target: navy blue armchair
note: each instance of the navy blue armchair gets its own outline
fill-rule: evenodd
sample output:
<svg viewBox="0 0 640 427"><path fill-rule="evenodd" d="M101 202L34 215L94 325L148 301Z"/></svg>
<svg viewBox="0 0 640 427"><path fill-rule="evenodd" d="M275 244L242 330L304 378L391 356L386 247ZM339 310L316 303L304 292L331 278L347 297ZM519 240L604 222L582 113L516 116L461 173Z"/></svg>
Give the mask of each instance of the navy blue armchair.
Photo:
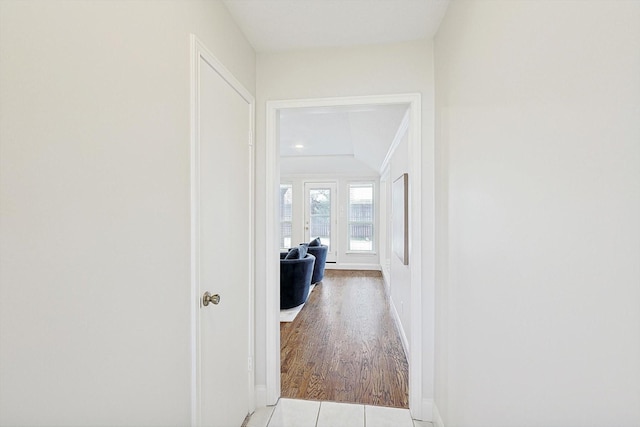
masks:
<svg viewBox="0 0 640 427"><path fill-rule="evenodd" d="M285 259L288 252L280 252L280 309L286 309L295 307L306 302L309 292L316 257L308 253L302 259Z"/></svg>

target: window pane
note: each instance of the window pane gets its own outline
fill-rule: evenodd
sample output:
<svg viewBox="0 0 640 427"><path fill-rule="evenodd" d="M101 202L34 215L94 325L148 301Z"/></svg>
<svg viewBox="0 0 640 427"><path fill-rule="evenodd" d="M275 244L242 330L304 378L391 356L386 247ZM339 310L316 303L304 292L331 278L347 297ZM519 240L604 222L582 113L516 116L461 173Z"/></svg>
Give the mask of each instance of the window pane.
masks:
<svg viewBox="0 0 640 427"><path fill-rule="evenodd" d="M331 215L331 190L328 188L321 188L319 189L312 189L309 191L310 203L310 218L309 230L311 238L320 237L322 243L330 247Z"/></svg>
<svg viewBox="0 0 640 427"><path fill-rule="evenodd" d="M374 229L373 190L373 184L350 184L349 203L349 250L358 251L373 251Z"/></svg>
<svg viewBox="0 0 640 427"><path fill-rule="evenodd" d="M280 185L280 248L287 248L291 247L291 231L292 209L292 186L289 184Z"/></svg>

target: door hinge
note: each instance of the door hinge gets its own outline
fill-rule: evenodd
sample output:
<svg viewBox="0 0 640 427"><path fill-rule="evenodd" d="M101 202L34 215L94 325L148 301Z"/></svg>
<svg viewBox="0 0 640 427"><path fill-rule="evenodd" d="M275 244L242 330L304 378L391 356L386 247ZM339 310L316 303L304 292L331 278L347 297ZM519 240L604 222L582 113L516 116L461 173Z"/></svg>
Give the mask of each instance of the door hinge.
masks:
<svg viewBox="0 0 640 427"><path fill-rule="evenodd" d="M251 372L252 372L253 368L253 362L251 357L248 357L248 371Z"/></svg>
<svg viewBox="0 0 640 427"><path fill-rule="evenodd" d="M249 146L253 146L253 132L250 128L249 133Z"/></svg>

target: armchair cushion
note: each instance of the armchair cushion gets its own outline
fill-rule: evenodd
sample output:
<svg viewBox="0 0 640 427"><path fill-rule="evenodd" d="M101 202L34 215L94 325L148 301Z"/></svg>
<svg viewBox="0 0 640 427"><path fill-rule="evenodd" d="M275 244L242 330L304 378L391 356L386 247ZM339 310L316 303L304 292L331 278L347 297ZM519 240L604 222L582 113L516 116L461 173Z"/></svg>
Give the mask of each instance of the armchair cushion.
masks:
<svg viewBox="0 0 640 427"><path fill-rule="evenodd" d="M313 273L311 281L312 285L323 280L328 250L328 246L326 245L313 246L309 245L308 248L308 253L314 256L316 259L314 266Z"/></svg>
<svg viewBox="0 0 640 427"><path fill-rule="evenodd" d="M320 246L321 244L321 242L320 237L316 237L316 238L310 241L308 245L309 246L313 247L314 246Z"/></svg>
<svg viewBox="0 0 640 427"><path fill-rule="evenodd" d="M298 246L290 249L288 253L286 254L285 259L302 259L306 256L307 252L307 247L303 245Z"/></svg>

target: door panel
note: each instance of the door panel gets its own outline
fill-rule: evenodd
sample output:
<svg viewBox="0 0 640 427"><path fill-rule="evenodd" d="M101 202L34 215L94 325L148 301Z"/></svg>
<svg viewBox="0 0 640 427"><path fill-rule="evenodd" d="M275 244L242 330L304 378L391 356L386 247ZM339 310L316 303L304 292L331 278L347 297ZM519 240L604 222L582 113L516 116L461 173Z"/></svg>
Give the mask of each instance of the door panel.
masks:
<svg viewBox="0 0 640 427"><path fill-rule="evenodd" d="M199 58L199 198L199 233L199 253L196 257L198 275L198 291L201 298L205 291L221 296L219 304L200 305L199 316L199 386L199 425L216 427L241 425L249 409L249 382L248 359L250 354L249 341L251 249L251 207L250 198L251 186L249 134L250 130L250 105L209 63Z"/></svg>
<svg viewBox="0 0 640 427"><path fill-rule="evenodd" d="M327 257L327 262L335 262L338 244L337 239L337 204L337 192L335 183L305 183L305 237L306 241L316 237L320 237L322 244L329 246Z"/></svg>

